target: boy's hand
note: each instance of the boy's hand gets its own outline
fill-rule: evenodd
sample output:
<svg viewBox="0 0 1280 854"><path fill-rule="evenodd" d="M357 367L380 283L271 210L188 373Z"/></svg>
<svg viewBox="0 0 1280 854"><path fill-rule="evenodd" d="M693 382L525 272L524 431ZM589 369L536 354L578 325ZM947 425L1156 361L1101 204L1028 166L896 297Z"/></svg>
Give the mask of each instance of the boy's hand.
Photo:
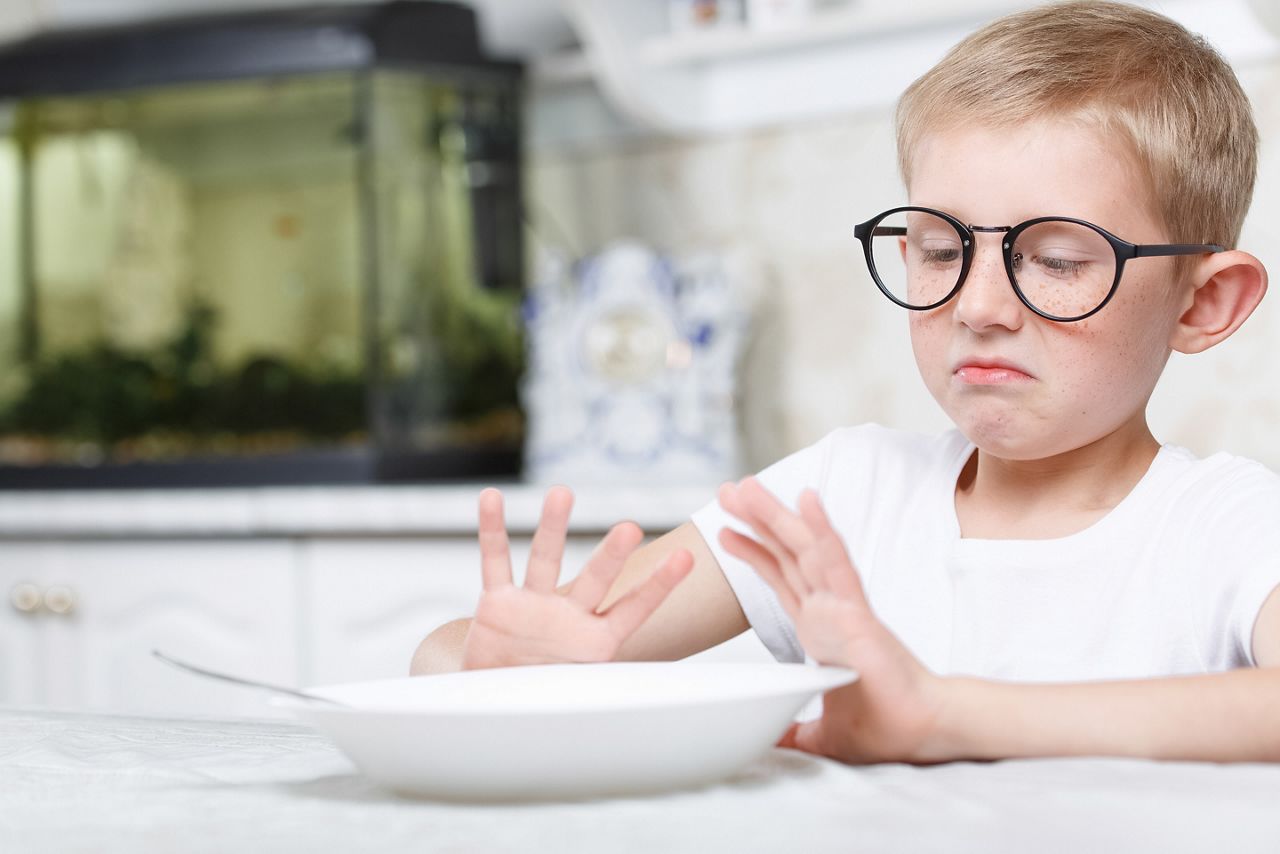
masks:
<svg viewBox="0 0 1280 854"><path fill-rule="evenodd" d="M821 719L793 725L777 744L854 763L931 761L931 746L942 707L944 680L927 670L871 612L856 572L840 538L831 526L815 492L807 490L800 496L798 516L783 505L756 480L750 477L737 484L724 484L718 496L724 509L751 527L757 540L725 528L720 531L720 542L732 554L747 562L772 588L795 625L802 647L820 664L847 667L858 671L859 681L825 693Z"/></svg>
<svg viewBox="0 0 1280 854"><path fill-rule="evenodd" d="M693 557L686 549L675 550L651 577L600 613L596 610L643 536L636 524L622 523L610 530L566 595L556 591L573 495L566 487L553 487L547 492L539 525L534 535L523 587L514 586L501 492L492 488L482 491L479 501L479 540L484 588L463 646L462 669L568 662L605 662L614 659L621 645L651 614L693 567Z"/></svg>

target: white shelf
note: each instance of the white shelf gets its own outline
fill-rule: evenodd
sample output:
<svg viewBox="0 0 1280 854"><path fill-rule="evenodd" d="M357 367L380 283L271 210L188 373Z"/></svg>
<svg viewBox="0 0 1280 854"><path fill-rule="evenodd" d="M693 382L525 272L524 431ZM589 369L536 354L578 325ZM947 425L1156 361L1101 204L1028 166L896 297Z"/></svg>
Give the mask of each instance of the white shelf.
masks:
<svg viewBox="0 0 1280 854"><path fill-rule="evenodd" d="M767 54L790 51L872 37L910 28L910 22L893 3L853 3L850 8L818 13L807 23L765 31L755 30L746 25L673 34L664 33L640 39L636 49L640 63L651 70L763 57ZM586 51L577 49L554 53L534 60L532 71L536 83L551 86L593 79L593 64ZM959 12L953 9L934 19L933 26L954 22L971 22L982 17L972 11ZM986 6L1015 7L1017 0L989 0Z"/></svg>
<svg viewBox="0 0 1280 854"><path fill-rule="evenodd" d="M816 13L804 24L760 32L746 26L657 37L645 40L640 46L641 59L651 67L666 67L759 57L772 53L786 52L839 43L849 46L851 42L912 31L918 28L918 23L902 4L885 2L853 2L849 7ZM1016 0L987 0L962 6L952 5L929 14L929 27L971 23L1022 5Z"/></svg>
<svg viewBox="0 0 1280 854"><path fill-rule="evenodd" d="M865 15L844 12L822 14L818 19L805 25L770 31L758 32L745 27L691 33L647 39L640 46L641 59L650 67L668 67L763 55L770 52L792 50L841 40L860 33Z"/></svg>
<svg viewBox="0 0 1280 854"><path fill-rule="evenodd" d="M992 18L1034 4L1026 0L973 0L965 5L946 0L919 0L910 4L886 0L858 0L815 13L809 22L789 29L757 31L744 27L670 34L660 0L561 0L561 7L577 33L583 50L549 55L533 62L532 142L536 147L591 138L605 139L657 133L684 136L729 133L874 109L888 109L902 90L969 32ZM1212 11L1194 0L1168 0L1149 4L1204 35L1232 61L1239 64L1277 55L1277 37L1259 24L1258 0L1232 0L1212 5Z"/></svg>
<svg viewBox="0 0 1280 854"><path fill-rule="evenodd" d="M977 0L960 8L941 0L924 0L908 7L882 0L857 0L818 12L805 24L765 31L742 27L672 34L667 29L662 3L651 0L562 0L562 7L582 42L582 51L553 54L534 62L532 76L539 99L581 99L581 92L565 92L590 81L612 108L635 125L665 133L699 134L741 130L830 113L889 103L902 87L941 55L950 44L981 21L1024 4L1021 0ZM559 125L565 109L551 109ZM854 81L852 85L830 85L832 81Z"/></svg>
<svg viewBox="0 0 1280 854"><path fill-rule="evenodd" d="M638 47L640 61L649 68L665 68L760 56L766 53L799 49L867 35L872 22L862 9L821 14L808 24L760 33L745 26L646 38ZM539 58L533 65L533 78L540 83L552 85L592 79L592 65L584 50L572 50ZM891 21L881 13L877 23L891 25Z"/></svg>

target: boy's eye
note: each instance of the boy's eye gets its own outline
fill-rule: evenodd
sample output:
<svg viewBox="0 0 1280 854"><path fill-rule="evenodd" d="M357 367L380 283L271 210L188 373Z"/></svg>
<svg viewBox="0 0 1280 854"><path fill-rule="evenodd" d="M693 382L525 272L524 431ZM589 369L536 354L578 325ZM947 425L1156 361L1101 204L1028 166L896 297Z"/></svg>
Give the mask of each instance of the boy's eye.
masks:
<svg viewBox="0 0 1280 854"><path fill-rule="evenodd" d="M1109 286L1114 272L1114 251L1104 237L1092 229L1074 222L1059 220L1050 220L1027 227L1015 239L1013 264L1016 275L1043 279L1046 284L1067 282L1083 286L1096 279L1100 287Z"/></svg>
<svg viewBox="0 0 1280 854"><path fill-rule="evenodd" d="M1068 277L1074 276L1083 272L1088 265L1088 261L1082 261L1050 256L1034 256L1032 261L1053 274Z"/></svg>
<svg viewBox="0 0 1280 854"><path fill-rule="evenodd" d="M1014 253L1012 257L1012 265L1015 273L1024 272L1024 265L1029 263L1041 274L1051 276L1055 278L1070 278L1077 277L1087 272L1091 261L1071 259L1057 256L1038 254L1032 254L1028 260L1023 253Z"/></svg>
<svg viewBox="0 0 1280 854"><path fill-rule="evenodd" d="M935 249L923 249L921 253L921 257L924 262L934 264L953 263L959 259L961 254L959 249L952 247L947 248Z"/></svg>

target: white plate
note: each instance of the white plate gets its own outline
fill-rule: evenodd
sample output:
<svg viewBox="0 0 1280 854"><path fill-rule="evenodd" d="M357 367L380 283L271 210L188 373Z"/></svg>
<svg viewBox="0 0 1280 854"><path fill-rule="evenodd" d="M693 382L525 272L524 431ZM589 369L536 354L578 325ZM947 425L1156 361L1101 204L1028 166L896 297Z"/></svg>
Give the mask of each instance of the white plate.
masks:
<svg viewBox="0 0 1280 854"><path fill-rule="evenodd" d="M488 669L312 688L310 692L351 705L351 709L279 696L271 701L327 734L365 775L382 785L401 792L453 800L493 800L567 798L640 793L701 785L720 780L767 753L811 697L858 679L853 670L795 664L700 662L691 661L547 665Z"/></svg>

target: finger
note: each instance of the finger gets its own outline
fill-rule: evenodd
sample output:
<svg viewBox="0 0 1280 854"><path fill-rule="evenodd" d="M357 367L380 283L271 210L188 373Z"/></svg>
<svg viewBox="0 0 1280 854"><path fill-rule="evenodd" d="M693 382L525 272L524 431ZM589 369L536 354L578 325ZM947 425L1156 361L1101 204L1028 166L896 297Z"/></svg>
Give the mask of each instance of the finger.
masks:
<svg viewBox="0 0 1280 854"><path fill-rule="evenodd" d="M804 577L796 565L795 555L777 539L768 525L760 519L756 515L746 504L742 497L740 488L728 484L720 488L719 500L723 508L749 526L758 543L772 555L778 567L787 581L788 586L799 596L807 595L813 587Z"/></svg>
<svg viewBox="0 0 1280 854"><path fill-rule="evenodd" d="M823 749L822 738L822 719L815 720L792 724L783 738L788 743L778 745L784 747L818 755L826 755Z"/></svg>
<svg viewBox="0 0 1280 854"><path fill-rule="evenodd" d="M793 618L798 613L799 601L797 593L778 567L775 558L757 542L729 528L722 528L719 534L720 544L731 554L749 564L775 593L787 614Z"/></svg>
<svg viewBox="0 0 1280 854"><path fill-rule="evenodd" d="M604 538L574 582L567 596L585 609L594 612L616 580L626 561L644 537L640 527L632 523L622 523L613 527Z"/></svg>
<svg viewBox="0 0 1280 854"><path fill-rule="evenodd" d="M791 559L790 563L783 563L783 569L798 591L803 590L806 594L819 589L831 589L826 577L827 565L811 553L808 560L801 560L801 556L812 551L815 544L815 536L809 525L802 517L785 506L755 478L747 477L739 489L742 501L758 526L767 526L778 544L774 550L783 550Z"/></svg>
<svg viewBox="0 0 1280 854"><path fill-rule="evenodd" d="M796 733L799 728L799 723L792 723L775 744L777 748L798 749L795 741Z"/></svg>
<svg viewBox="0 0 1280 854"><path fill-rule="evenodd" d="M567 487L555 486L547 490L539 523L532 540L524 585L527 590L546 593L553 592L559 573L565 545L569 516L573 501L573 494Z"/></svg>
<svg viewBox="0 0 1280 854"><path fill-rule="evenodd" d="M512 575L509 542L504 520L502 493L497 488L486 488L479 494L478 537L481 556L482 588L487 591L512 585Z"/></svg>
<svg viewBox="0 0 1280 854"><path fill-rule="evenodd" d="M743 498L740 484L725 483L719 488L718 497L721 507L751 528L758 541L779 559L788 554L788 550L777 538L769 527L752 509Z"/></svg>
<svg viewBox="0 0 1280 854"><path fill-rule="evenodd" d="M842 598L856 600L866 605L866 598L857 572L841 538L832 525L816 493L811 490L805 490L798 502L802 516L814 532L816 537L813 552L815 561L823 568L827 587Z"/></svg>
<svg viewBox="0 0 1280 854"><path fill-rule="evenodd" d="M812 543L814 538L806 522L784 505L755 478L749 477L744 479L739 489L739 494L749 511L759 520L765 524L784 547L793 553L797 553Z"/></svg>
<svg viewBox="0 0 1280 854"><path fill-rule="evenodd" d="M750 518L756 519L756 527L765 527L772 531L790 527L791 532L788 543L775 536L775 550L788 555L789 561L781 565L796 592L806 596L817 590L826 590L830 588L825 576L824 565L815 553L816 540L807 522L784 506L756 480L750 479L751 483L743 482L741 503L745 505ZM763 516L769 516L771 521L764 521Z"/></svg>
<svg viewBox="0 0 1280 854"><path fill-rule="evenodd" d="M610 607L603 615L608 622L615 636L621 640L630 637L667 597L677 584L693 570L693 556L687 549L675 549L647 580L630 591Z"/></svg>

